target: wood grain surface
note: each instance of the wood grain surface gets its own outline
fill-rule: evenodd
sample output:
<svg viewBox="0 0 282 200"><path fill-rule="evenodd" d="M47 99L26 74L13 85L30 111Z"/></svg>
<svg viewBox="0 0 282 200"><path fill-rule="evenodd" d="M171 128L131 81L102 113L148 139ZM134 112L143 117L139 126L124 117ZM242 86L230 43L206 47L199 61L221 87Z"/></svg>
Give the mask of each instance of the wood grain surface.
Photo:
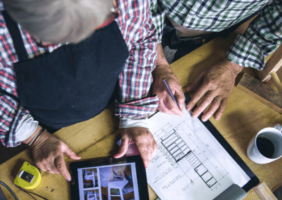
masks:
<svg viewBox="0 0 282 200"><path fill-rule="evenodd" d="M239 88L245 92L249 95L267 105L272 109L273 109L282 114L282 92L281 90L281 95L275 90L271 88L271 87L257 79L250 75L246 73L244 73L244 74L237 86L237 88ZM274 72L276 75L277 76L276 72ZM278 89L277 86L276 89Z"/></svg>

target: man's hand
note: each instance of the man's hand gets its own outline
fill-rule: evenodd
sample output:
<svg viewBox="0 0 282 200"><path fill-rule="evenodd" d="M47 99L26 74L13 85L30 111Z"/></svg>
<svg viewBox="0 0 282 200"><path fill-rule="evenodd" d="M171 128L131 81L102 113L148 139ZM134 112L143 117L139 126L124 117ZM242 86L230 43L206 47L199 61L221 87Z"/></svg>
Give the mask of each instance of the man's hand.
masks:
<svg viewBox="0 0 282 200"><path fill-rule="evenodd" d="M154 69L153 74L152 92L158 96L159 100L159 105L158 109L162 112L169 114L175 114L181 116L183 115L182 108L184 104L185 100L185 97L182 91L182 88L177 78L169 66L163 53L163 51L161 45L159 44L157 48L158 54L157 63L157 67ZM163 84L163 80L164 78L167 82L180 108L178 108L177 104L173 101L167 90L164 83Z"/></svg>
<svg viewBox="0 0 282 200"><path fill-rule="evenodd" d="M35 142L32 146L32 151L33 157L38 168L39 168L43 171L47 171L52 174L62 174L62 175L66 180L70 181L71 179L70 173L67 169L64 159L64 153L72 159L79 160L81 157L77 155L76 154L68 145L59 138L49 133L48 133L46 129Z"/></svg>
<svg viewBox="0 0 282 200"><path fill-rule="evenodd" d="M243 69L243 67L225 59L214 65L200 73L193 83L185 88L187 92L196 91L187 106L187 110L191 111L200 100L200 102L192 114L192 117L196 118L203 112L202 120L206 121L213 115L216 120L220 118L227 104L228 97L231 91L234 86L235 80L237 76ZM209 104L211 106L208 108Z"/></svg>
<svg viewBox="0 0 282 200"><path fill-rule="evenodd" d="M126 153L129 145L133 143L135 143L139 151L144 163L145 168L148 168L148 166L153 154L157 149L157 144L149 130L149 129L142 127L132 127L134 128L129 128L121 129L121 134L122 142L120 148L118 152L114 157L117 158L123 157Z"/></svg>

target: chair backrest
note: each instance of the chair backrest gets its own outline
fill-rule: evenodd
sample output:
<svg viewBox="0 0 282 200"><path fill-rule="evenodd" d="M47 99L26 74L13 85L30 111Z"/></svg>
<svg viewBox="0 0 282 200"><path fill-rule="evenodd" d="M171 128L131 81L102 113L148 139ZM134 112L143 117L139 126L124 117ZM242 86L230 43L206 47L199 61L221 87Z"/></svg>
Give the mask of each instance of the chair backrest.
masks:
<svg viewBox="0 0 282 200"><path fill-rule="evenodd" d="M278 76L277 73L280 68L282 69L282 45L280 45L278 49L272 54L270 58L267 62L265 67L262 71L257 73L258 77L262 82L266 82L272 79L274 83L281 98L282 100L282 85L281 81Z"/></svg>
<svg viewBox="0 0 282 200"><path fill-rule="evenodd" d="M277 72L282 66L282 45L280 45L280 47L272 54L270 58L267 62L264 69L260 72L258 72L258 77L262 82L266 82L270 80L271 78L271 73L273 72Z"/></svg>

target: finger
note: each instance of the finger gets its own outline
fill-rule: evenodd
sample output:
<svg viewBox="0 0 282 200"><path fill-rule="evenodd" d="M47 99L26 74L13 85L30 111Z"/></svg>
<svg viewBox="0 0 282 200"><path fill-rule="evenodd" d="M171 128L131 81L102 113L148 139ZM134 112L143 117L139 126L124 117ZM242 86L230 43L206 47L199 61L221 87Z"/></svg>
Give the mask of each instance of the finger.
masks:
<svg viewBox="0 0 282 200"><path fill-rule="evenodd" d="M147 148L150 149L148 151L149 155L148 153L149 157L149 162L147 164L146 168L150 167L149 166L149 164L152 158L153 152L153 145L151 148Z"/></svg>
<svg viewBox="0 0 282 200"><path fill-rule="evenodd" d="M210 107L205 112L202 117L202 121L206 122L204 121L206 121L217 111L221 104L221 99L220 101L217 99L216 98L220 98L221 97L217 97L212 101L212 102Z"/></svg>
<svg viewBox="0 0 282 200"><path fill-rule="evenodd" d="M63 154L60 154L56 159L55 157L54 164L56 168L68 182L69 181L71 180L71 177L69 171L67 169L63 156Z"/></svg>
<svg viewBox="0 0 282 200"><path fill-rule="evenodd" d="M45 166L45 164L44 166L42 162L36 162L36 166L42 171L47 171L48 170Z"/></svg>
<svg viewBox="0 0 282 200"><path fill-rule="evenodd" d="M81 157L76 154L68 145L64 143L63 150L63 151L66 155L72 159L77 160L81 159Z"/></svg>
<svg viewBox="0 0 282 200"><path fill-rule="evenodd" d="M164 104L167 109L173 114L177 115L182 116L183 114L182 110L180 110L176 102L174 102L172 98L168 95L166 99L164 100Z"/></svg>
<svg viewBox="0 0 282 200"><path fill-rule="evenodd" d="M149 166L150 161L151 161L154 154L157 150L158 148L158 146L154 139L153 140L150 147L148 148L149 150L149 161L146 168L150 167Z"/></svg>
<svg viewBox="0 0 282 200"><path fill-rule="evenodd" d="M54 161L52 161L51 163L50 161L49 167L49 171L50 169L49 173L54 174L59 174L60 173L57 169L54 164Z"/></svg>
<svg viewBox="0 0 282 200"><path fill-rule="evenodd" d="M204 73L200 73L199 76L197 76L195 80L190 84L185 87L185 91L187 92L191 92L196 90L196 88L200 85L203 74Z"/></svg>
<svg viewBox="0 0 282 200"><path fill-rule="evenodd" d="M222 115L227 104L228 100L227 98L224 98L221 103L220 107L219 108L214 115L214 118L217 120L219 120Z"/></svg>
<svg viewBox="0 0 282 200"><path fill-rule="evenodd" d="M183 90L177 91L179 90L175 91L175 95L174 95L178 103L179 107L179 108L181 111L183 115L183 111L182 111L185 101L185 96L183 92L181 91Z"/></svg>
<svg viewBox="0 0 282 200"><path fill-rule="evenodd" d="M55 173L51 170L47 170L47 171L49 174L53 174Z"/></svg>
<svg viewBox="0 0 282 200"><path fill-rule="evenodd" d="M203 98L199 105L196 108L192 113L192 117L195 118L196 118L210 105L213 100L215 95L211 92L208 92Z"/></svg>
<svg viewBox="0 0 282 200"><path fill-rule="evenodd" d="M148 168L148 167L150 160L150 153L149 146L145 143L136 143L136 145L139 151L144 164L144 167L147 168Z"/></svg>
<svg viewBox="0 0 282 200"><path fill-rule="evenodd" d="M46 171L51 174L53 174L53 171L51 169L49 160L45 160L42 162L45 167Z"/></svg>
<svg viewBox="0 0 282 200"><path fill-rule="evenodd" d="M153 156L156 151L157 151L158 147L157 142L156 144L155 139L152 144L152 150L150 158L150 162L151 161Z"/></svg>
<svg viewBox="0 0 282 200"><path fill-rule="evenodd" d="M156 142L155 141L154 139L153 147L154 149L153 154L158 150L158 146Z"/></svg>
<svg viewBox="0 0 282 200"><path fill-rule="evenodd" d="M202 85L194 94L191 99L187 105L187 107L186 107L188 111L191 111L195 106L198 101L208 92L208 88L207 85Z"/></svg>
<svg viewBox="0 0 282 200"><path fill-rule="evenodd" d="M114 158L117 158L115 159L123 157L126 153L128 149L129 143L129 139L127 135L124 135L122 139L122 142L119 150L114 156Z"/></svg>

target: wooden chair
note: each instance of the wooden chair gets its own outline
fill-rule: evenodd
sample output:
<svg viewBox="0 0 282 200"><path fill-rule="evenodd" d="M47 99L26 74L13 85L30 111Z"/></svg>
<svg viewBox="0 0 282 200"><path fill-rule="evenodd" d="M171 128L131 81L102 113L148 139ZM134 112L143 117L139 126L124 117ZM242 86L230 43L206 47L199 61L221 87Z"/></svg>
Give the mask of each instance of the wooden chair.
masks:
<svg viewBox="0 0 282 200"><path fill-rule="evenodd" d="M282 85L280 80L277 74L278 70L280 73L279 69L282 69L282 45L280 45L280 47L272 54L270 58L267 62L265 67L263 71L257 73L259 80L261 80L263 82L267 82L271 79L272 79L282 99Z"/></svg>
<svg viewBox="0 0 282 200"><path fill-rule="evenodd" d="M278 112L282 114L282 85L278 75L282 76L282 44L271 56L268 60L265 67L263 71L255 70L256 79L251 76L247 74L244 74L239 83L237 87L241 89L260 101L264 103ZM273 83L276 87L277 91L273 89L269 85L268 81Z"/></svg>

